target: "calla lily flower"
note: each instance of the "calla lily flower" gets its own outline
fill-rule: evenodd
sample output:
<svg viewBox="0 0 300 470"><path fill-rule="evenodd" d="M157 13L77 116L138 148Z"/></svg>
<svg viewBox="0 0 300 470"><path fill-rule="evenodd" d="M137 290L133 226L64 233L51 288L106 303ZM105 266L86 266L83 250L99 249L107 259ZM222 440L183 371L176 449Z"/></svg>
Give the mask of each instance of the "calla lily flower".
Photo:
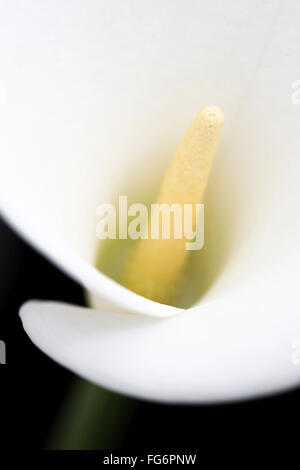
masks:
<svg viewBox="0 0 300 470"><path fill-rule="evenodd" d="M254 0L224 2L183 0L147 1L100 1L44 2L12 0L3 5L0 18L1 96L0 116L1 192L2 212L11 225L34 246L87 290L92 309L51 302L30 301L21 308L21 316L25 330L34 343L57 362L96 384L137 397L167 402L200 403L248 398L295 387L300 384L300 368L291 361L293 342L300 337L299 279L300 273L299 178L300 108L297 104L295 83L299 78L300 32L299 28L300 6L296 0L285 2ZM161 178L184 132L197 112L206 104L217 104L225 111L226 122L215 160L205 203L206 219L205 247L191 267L187 289L192 291L193 303L186 309L157 303L136 295L95 268L95 259L99 242L95 234L97 206L131 190L150 192Z"/></svg>

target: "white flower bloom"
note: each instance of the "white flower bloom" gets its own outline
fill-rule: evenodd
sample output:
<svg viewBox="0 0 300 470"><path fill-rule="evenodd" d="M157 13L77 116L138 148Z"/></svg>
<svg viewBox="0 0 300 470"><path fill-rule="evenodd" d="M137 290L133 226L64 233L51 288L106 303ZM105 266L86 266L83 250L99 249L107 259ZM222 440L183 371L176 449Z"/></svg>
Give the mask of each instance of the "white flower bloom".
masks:
<svg viewBox="0 0 300 470"><path fill-rule="evenodd" d="M221 3L186 0L146 1L132 0L45 2L11 0L3 6L0 18L1 89L5 90L5 100L0 105L0 192L3 215L20 233L89 292L94 309L44 302L29 302L20 310L24 328L34 343L55 360L93 382L137 397L170 402L205 402L238 399L290 388L300 383L300 368L293 365L290 359L292 340L300 334L299 272L300 268L299 176L300 108L291 102L291 84L299 78L300 36L299 24L300 2L233 1ZM203 256L205 293L191 309L183 310L149 301L134 294L96 270L94 263L97 240L95 210L100 202L110 202L130 185L151 190L153 183L159 180L183 133L201 107L211 103L220 105L227 116L210 183L206 203L206 219L209 231Z"/></svg>

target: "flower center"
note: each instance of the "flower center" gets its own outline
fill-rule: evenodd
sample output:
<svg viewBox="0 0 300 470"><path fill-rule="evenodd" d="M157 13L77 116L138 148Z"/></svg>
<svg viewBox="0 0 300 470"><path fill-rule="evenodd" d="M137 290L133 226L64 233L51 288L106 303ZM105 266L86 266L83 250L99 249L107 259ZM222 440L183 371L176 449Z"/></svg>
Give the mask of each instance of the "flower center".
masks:
<svg viewBox="0 0 300 470"><path fill-rule="evenodd" d="M145 224L140 237L134 244L132 240L123 240L117 239L106 241L106 249L99 252L97 267L128 288L140 295L161 303L177 305L182 305L180 292L187 289L186 275L188 268L193 262L189 253L188 246L194 246L186 242L190 239L186 231L186 211L187 205L191 208L189 212L191 220L190 226L194 229L198 225L197 210L203 201L213 159L217 146L224 119L222 111L213 105L203 109L195 118L173 158L165 175L156 200L156 219L163 225L163 213L159 212L162 206L169 208L169 223L170 219L170 207L173 215L173 224L166 237L162 231L154 236L152 230L154 218L152 212L149 222ZM192 231L192 236L198 233ZM176 213L176 207L178 218L175 217Z"/></svg>

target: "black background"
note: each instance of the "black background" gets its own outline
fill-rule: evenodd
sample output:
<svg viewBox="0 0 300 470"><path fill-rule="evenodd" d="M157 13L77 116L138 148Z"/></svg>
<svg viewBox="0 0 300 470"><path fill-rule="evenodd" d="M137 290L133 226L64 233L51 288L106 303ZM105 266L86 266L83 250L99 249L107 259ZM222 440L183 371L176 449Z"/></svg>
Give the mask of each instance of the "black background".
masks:
<svg viewBox="0 0 300 470"><path fill-rule="evenodd" d="M1 407L1 449L9 448L39 450L49 446L48 442L58 416L76 380L74 375L48 358L33 345L23 330L18 314L19 308L24 301L31 299L59 300L84 305L83 293L81 288L64 275L17 236L2 220L0 226L0 239L1 243L0 256L0 339L5 341L7 349L7 365L0 365ZM293 448L295 439L299 446L300 405L300 389L283 394L258 400L228 405L210 406L168 406L128 399L123 399L134 408L127 430L117 448L146 449L178 449L195 448L209 450L211 454L220 453L221 459L224 450L235 451L246 443L249 451L254 452L258 445L265 446L267 441L277 451L281 446L283 437L289 440L289 447ZM118 418L110 423L111 440L101 441L96 431L85 448L100 449L102 445L113 446L113 436L118 434ZM117 394L109 393L113 409L120 398ZM102 427L109 425L102 416Z"/></svg>

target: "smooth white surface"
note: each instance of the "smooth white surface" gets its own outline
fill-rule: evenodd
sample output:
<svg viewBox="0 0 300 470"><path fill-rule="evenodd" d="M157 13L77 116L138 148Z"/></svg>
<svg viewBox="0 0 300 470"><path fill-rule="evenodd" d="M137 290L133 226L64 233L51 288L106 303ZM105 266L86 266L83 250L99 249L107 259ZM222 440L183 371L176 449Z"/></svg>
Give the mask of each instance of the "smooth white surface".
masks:
<svg viewBox="0 0 300 470"><path fill-rule="evenodd" d="M200 312L190 310L169 319L156 319L133 315L107 313L56 303L31 302L22 307L21 316L25 330L36 345L53 358L87 379L116 391L125 393L136 397L169 402L213 402L247 398L292 387L299 383L299 366L292 364L292 342L295 333L290 325L297 324L299 312L287 313L285 325L277 312L271 312L267 315L261 310L261 316L244 316L239 303L250 300L241 294L241 298L229 299L226 308L225 301L208 304Z"/></svg>
<svg viewBox="0 0 300 470"><path fill-rule="evenodd" d="M2 9L0 23L1 90L5 90L0 108L0 191L2 210L7 219L38 248L82 284L97 301L98 312L72 313L72 307L26 306L22 314L26 330L35 343L62 364L100 384L141 397L174 401L199 401L231 399L283 389L300 383L300 368L291 364L292 342L300 337L299 280L300 253L299 240L299 143L300 107L292 103L292 83L299 78L300 34L299 29L300 7L298 2L232 1L113 1L107 2L90 1L54 2L8 2ZM194 309L185 312L140 298L96 271L92 265L96 246L96 206L102 202L109 202L121 193L151 184L162 174L183 133L196 113L206 104L216 104L224 109L226 120L207 195L206 209L215 208L202 262L204 266L217 265L209 288ZM160 321L111 311L167 316L179 313L176 317Z"/></svg>

